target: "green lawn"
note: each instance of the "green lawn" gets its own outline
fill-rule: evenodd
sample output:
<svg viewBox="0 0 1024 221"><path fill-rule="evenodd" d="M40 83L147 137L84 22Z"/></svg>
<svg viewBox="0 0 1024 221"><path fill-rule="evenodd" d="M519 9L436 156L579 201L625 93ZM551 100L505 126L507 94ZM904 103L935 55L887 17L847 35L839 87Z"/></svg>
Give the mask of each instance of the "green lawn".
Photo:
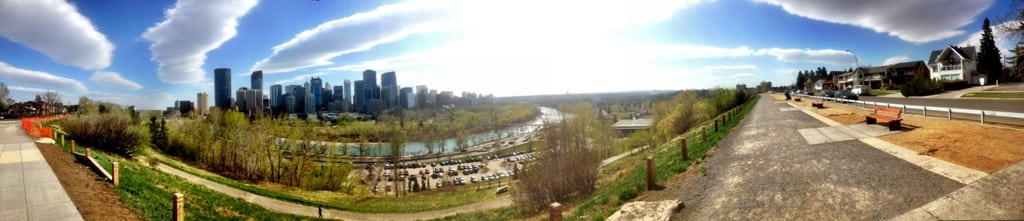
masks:
<svg viewBox="0 0 1024 221"><path fill-rule="evenodd" d="M870 90L869 93L872 96L881 96L899 93L899 91L897 90Z"/></svg>
<svg viewBox="0 0 1024 221"><path fill-rule="evenodd" d="M965 94L961 97L971 97L992 98L1024 98L1024 92L972 92L970 93Z"/></svg>
<svg viewBox="0 0 1024 221"><path fill-rule="evenodd" d="M185 195L185 214L187 220L320 220L316 218L277 213L268 210L240 199L228 196L199 185L193 184L179 177L163 173L153 168L137 163L94 150L91 155L104 167L110 171L111 163L115 161L119 163L121 176L120 183L116 190L122 200L133 210L147 220L171 220L171 200L174 193L181 193ZM70 142L61 146L66 150L70 150ZM76 152L84 153L84 148L78 147Z"/></svg>
<svg viewBox="0 0 1024 221"><path fill-rule="evenodd" d="M495 195L492 188L486 188L488 184L484 183L468 185L459 187L446 187L434 193L425 192L408 196L397 197L391 196L377 196L365 194L352 195L344 193L325 191L310 191L299 188L289 188L281 187L272 189L262 186L254 185L231 179L203 170L191 166L153 151L146 151L145 154L156 159L161 163L209 180L259 195L291 202L314 206L321 205L327 208L332 208L356 212L369 213L407 213L429 211L444 209L495 199L500 196ZM501 183L508 184L508 179L503 179ZM491 187L498 185L498 183L492 183Z"/></svg>

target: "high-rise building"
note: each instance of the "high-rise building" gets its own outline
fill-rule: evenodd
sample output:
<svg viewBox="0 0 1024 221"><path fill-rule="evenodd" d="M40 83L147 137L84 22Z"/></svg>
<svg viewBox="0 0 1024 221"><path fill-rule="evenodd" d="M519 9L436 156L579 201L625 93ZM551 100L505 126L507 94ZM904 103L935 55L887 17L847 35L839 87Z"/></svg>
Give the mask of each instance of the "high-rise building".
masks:
<svg viewBox="0 0 1024 221"><path fill-rule="evenodd" d="M396 73L392 71L381 74L381 98L385 103L386 108L393 108L399 106L398 97L399 99L399 89L396 78Z"/></svg>
<svg viewBox="0 0 1024 221"><path fill-rule="evenodd" d="M325 106L324 106L326 109L326 104L332 102L333 100L334 93L332 89L332 88L325 87L323 90L322 96L323 102Z"/></svg>
<svg viewBox="0 0 1024 221"><path fill-rule="evenodd" d="M323 90L323 81L318 77L312 77L309 83L311 88L309 88L309 92L311 92L311 94L315 99L314 111L324 106L324 101L322 96ZM307 112L311 112L308 109Z"/></svg>
<svg viewBox="0 0 1024 221"><path fill-rule="evenodd" d="M375 99L380 99L380 93L379 86L377 83L377 73L373 70L365 70L363 73L363 91L361 101L364 106L364 110L368 110L373 109L366 105L372 104L368 101Z"/></svg>
<svg viewBox="0 0 1024 221"><path fill-rule="evenodd" d="M419 85L417 86L416 87L416 107L419 107L420 109L429 108L427 101L428 88L424 85Z"/></svg>
<svg viewBox="0 0 1024 221"><path fill-rule="evenodd" d="M399 102L400 108L409 109L415 106L415 96L413 93L413 88L411 87L403 87L400 91Z"/></svg>
<svg viewBox="0 0 1024 221"><path fill-rule="evenodd" d="M305 92L306 93L305 100L305 106L304 110L307 115L311 115L315 114L317 110L316 101L316 97L312 91L308 86Z"/></svg>
<svg viewBox="0 0 1024 221"><path fill-rule="evenodd" d="M286 93L283 97L284 99L286 112L290 114L297 113L297 104L295 96L291 93Z"/></svg>
<svg viewBox="0 0 1024 221"><path fill-rule="evenodd" d="M258 89L252 89L245 92L245 110L244 112L250 115L254 115L258 114L262 111L262 107L263 100L262 91Z"/></svg>
<svg viewBox="0 0 1024 221"><path fill-rule="evenodd" d="M239 112L240 111L245 112L247 107L246 103L246 99L245 99L248 88L246 87L241 87L236 91L235 100L235 106Z"/></svg>
<svg viewBox="0 0 1024 221"><path fill-rule="evenodd" d="M187 100L177 100L179 101L175 101L175 105L174 109L178 110L181 116L186 116L194 111L194 106L192 102Z"/></svg>
<svg viewBox="0 0 1024 221"><path fill-rule="evenodd" d="M215 106L223 110L230 109L232 105L231 96L231 70L228 68L218 68L214 70L215 74Z"/></svg>
<svg viewBox="0 0 1024 221"><path fill-rule="evenodd" d="M357 80L354 84L354 89L355 93L353 99L354 97L353 103L354 101L354 110L355 112L364 113L365 109L365 103L366 103L364 95L366 91L364 90L363 81L359 80Z"/></svg>
<svg viewBox="0 0 1024 221"><path fill-rule="evenodd" d="M262 70L252 71L250 78L251 78L251 85L250 89L257 90L263 90L263 74Z"/></svg>
<svg viewBox="0 0 1024 221"><path fill-rule="evenodd" d="M344 90L343 97L346 102L351 103L352 103L352 89L353 91L352 85L350 80L346 79L345 81L344 79Z"/></svg>
<svg viewBox="0 0 1024 221"><path fill-rule="evenodd" d="M270 102L270 106L273 110L273 108L277 108L283 106L282 101L283 90L282 85L278 84L275 84L270 87L270 92L269 96Z"/></svg>
<svg viewBox="0 0 1024 221"><path fill-rule="evenodd" d="M208 99L208 94L204 92L199 92L201 93L197 93L197 98L198 114L203 115L205 115L209 113Z"/></svg>

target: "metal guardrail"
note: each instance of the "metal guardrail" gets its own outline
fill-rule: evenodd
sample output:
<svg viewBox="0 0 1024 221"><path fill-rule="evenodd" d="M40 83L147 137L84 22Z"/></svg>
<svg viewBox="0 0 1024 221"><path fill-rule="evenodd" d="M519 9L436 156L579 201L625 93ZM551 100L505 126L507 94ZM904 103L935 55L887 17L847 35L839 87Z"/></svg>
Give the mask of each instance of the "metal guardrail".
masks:
<svg viewBox="0 0 1024 221"><path fill-rule="evenodd" d="M932 106L916 105L910 105L904 104L854 100L799 94L790 94L793 96L797 96L818 99L835 102L851 103L858 106L864 107L883 106L891 108L900 108L903 114L910 114L909 110L918 111L915 113L927 117L930 112L935 113L945 113L947 119L952 119L954 114L960 114L977 115L980 122L985 125L986 117L999 117L1019 119L1024 120L1024 113L984 110Z"/></svg>

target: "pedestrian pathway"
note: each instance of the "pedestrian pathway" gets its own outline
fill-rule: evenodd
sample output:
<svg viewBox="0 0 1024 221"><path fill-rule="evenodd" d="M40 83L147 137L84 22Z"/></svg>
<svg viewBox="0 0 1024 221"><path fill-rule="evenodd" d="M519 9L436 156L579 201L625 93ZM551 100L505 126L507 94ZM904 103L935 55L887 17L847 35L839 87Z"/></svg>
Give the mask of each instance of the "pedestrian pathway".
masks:
<svg viewBox="0 0 1024 221"><path fill-rule="evenodd" d="M891 220L1024 220L1024 160L976 181L962 188L923 206L896 217Z"/></svg>
<svg viewBox="0 0 1024 221"><path fill-rule="evenodd" d="M20 128L20 123L16 121L0 121L0 220L82 220L81 215L67 194L47 162L31 139Z"/></svg>

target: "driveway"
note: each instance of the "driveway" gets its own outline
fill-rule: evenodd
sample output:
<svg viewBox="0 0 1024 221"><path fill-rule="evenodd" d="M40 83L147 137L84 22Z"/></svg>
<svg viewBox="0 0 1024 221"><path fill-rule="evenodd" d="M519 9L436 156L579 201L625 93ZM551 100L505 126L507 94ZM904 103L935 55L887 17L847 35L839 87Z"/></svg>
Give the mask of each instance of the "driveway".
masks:
<svg viewBox="0 0 1024 221"><path fill-rule="evenodd" d="M720 142L715 153L702 166L706 168L707 176L695 176L682 182L665 184L680 186L665 188L686 203L683 211L675 214L674 220L876 220L890 218L919 207L963 186L961 183L933 173L879 150L856 139L812 144L800 133L799 129L828 128L825 124L783 102L776 103L769 96L762 96L757 106L727 138Z"/></svg>

